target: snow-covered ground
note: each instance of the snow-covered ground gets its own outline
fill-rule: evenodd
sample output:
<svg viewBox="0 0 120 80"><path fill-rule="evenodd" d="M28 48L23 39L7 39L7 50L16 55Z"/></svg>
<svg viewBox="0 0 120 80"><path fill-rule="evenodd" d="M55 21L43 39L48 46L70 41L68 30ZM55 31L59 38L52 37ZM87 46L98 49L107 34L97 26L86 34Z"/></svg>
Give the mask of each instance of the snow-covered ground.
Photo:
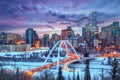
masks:
<svg viewBox="0 0 120 80"><path fill-rule="evenodd" d="M109 74L109 72L111 68L111 66L106 64L107 62L107 58L99 58L101 57L97 58L96 56L96 58L90 61L90 71L92 80L96 75L99 79L97 80L101 80L101 75L104 74L104 76L108 76ZM43 66L43 62L11 62L3 61L5 62L1 61L0 64L3 64L3 68L8 69L15 71L17 67L21 70L24 71L30 70L31 69L36 68L40 66ZM71 64L68 66L71 68L75 67L75 69L79 69L79 72L68 72L64 70L63 71L63 75L66 76L66 80L67 80L67 78L69 75L72 79L73 75L76 75L76 77L78 73L82 79L83 77L84 79L85 66L84 62L79 62L81 63ZM57 70L55 68L55 67L51 69L47 69L53 71L56 75L57 77Z"/></svg>
<svg viewBox="0 0 120 80"><path fill-rule="evenodd" d="M21 55L25 55L29 57L30 55L36 53L40 53L41 55L44 54L44 53L49 51L49 49L42 49L44 50L39 49L41 50L37 49L33 51L24 52L26 51L20 52L0 52L0 57L5 57L14 58L12 57L17 56L17 58L21 57Z"/></svg>

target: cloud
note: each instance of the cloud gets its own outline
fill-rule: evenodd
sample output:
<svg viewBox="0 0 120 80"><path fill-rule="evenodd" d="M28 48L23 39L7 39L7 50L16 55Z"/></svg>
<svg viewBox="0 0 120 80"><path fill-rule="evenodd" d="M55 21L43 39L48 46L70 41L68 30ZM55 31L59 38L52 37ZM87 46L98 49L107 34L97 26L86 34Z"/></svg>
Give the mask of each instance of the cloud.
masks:
<svg viewBox="0 0 120 80"><path fill-rule="evenodd" d="M56 29L55 28L49 25L44 25L47 27L52 29Z"/></svg>
<svg viewBox="0 0 120 80"><path fill-rule="evenodd" d="M13 31L18 29L19 30L24 33L26 29L30 27L33 28L38 29L38 28L42 29L51 30L57 31L65 28L69 25L82 27L87 23L91 22L91 13L94 11L96 11L98 16L98 23L106 22L107 21L118 18L120 17L120 4L119 6L120 0L111 0L113 1L107 0L1 0L0 3L0 29L4 30L2 31L6 31L8 30L12 32Z"/></svg>

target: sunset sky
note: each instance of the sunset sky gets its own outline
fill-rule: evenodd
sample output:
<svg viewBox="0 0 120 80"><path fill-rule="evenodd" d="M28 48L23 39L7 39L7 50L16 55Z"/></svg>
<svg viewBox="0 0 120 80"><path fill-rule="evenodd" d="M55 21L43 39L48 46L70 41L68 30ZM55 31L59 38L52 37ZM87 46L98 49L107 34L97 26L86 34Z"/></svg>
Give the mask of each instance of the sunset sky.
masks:
<svg viewBox="0 0 120 80"><path fill-rule="evenodd" d="M60 34L61 30L66 28L67 26L71 25L72 27L75 31L75 33L81 33L81 27L84 27L86 23L92 22L91 21L91 13L95 11L96 11L98 15L97 20L98 18L98 25L101 27L108 25L109 25L114 21L119 21L120 23L120 0L0 0L0 32L9 32L21 34L21 35L24 34L26 29L29 28L33 28L39 35L51 33L49 34L58 33Z"/></svg>

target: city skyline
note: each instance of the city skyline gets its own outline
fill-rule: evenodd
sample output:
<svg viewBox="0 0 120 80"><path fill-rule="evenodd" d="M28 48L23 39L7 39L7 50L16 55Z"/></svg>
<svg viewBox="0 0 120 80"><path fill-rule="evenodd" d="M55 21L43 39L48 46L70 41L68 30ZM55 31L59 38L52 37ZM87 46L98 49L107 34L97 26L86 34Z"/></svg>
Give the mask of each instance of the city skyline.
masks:
<svg viewBox="0 0 120 80"><path fill-rule="evenodd" d="M0 0L0 80L119 80L120 78L120 11L120 0L63 0Z"/></svg>
<svg viewBox="0 0 120 80"><path fill-rule="evenodd" d="M53 1L45 0L35 0L37 1L31 0L27 0L23 1L19 0L15 0L9 1L5 0L1 0L0 5L0 19L1 17L0 23L0 27L1 31L0 32L9 32L21 34L21 35L24 34L26 29L29 28L33 28L39 35L39 36L43 34L51 34L56 33L60 34L62 29L66 29L67 27L67 26L71 25L76 34L81 32L81 27L84 27L86 23L92 22L91 21L91 15L93 11L97 12L97 14L98 26L103 27L109 25L114 21L119 21L120 23L120 16L119 11L120 9L119 0L109 1L110 0L103 1L105 0L75 0L77 1L69 0L51 0Z"/></svg>

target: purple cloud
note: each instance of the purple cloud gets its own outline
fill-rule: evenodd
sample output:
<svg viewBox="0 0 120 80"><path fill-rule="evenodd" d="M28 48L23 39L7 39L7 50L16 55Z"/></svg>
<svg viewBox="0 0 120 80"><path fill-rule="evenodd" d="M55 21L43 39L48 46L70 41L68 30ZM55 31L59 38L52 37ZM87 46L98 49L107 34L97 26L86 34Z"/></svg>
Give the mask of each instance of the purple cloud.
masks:
<svg viewBox="0 0 120 80"><path fill-rule="evenodd" d="M109 20L119 18L118 21L120 18L120 4L119 6L120 0L111 0L113 1L107 0L1 0L0 3L0 29L3 31L9 31L14 32L14 28L16 30L22 31L19 33L24 33L26 29L30 27L36 29L36 30L40 28L41 29L48 28L48 30L52 30L60 32L60 29L66 28L68 25L77 26L83 27L85 24L91 21L91 14L94 10L95 11L98 13L98 23L109 21ZM44 33L43 31L42 33Z"/></svg>

